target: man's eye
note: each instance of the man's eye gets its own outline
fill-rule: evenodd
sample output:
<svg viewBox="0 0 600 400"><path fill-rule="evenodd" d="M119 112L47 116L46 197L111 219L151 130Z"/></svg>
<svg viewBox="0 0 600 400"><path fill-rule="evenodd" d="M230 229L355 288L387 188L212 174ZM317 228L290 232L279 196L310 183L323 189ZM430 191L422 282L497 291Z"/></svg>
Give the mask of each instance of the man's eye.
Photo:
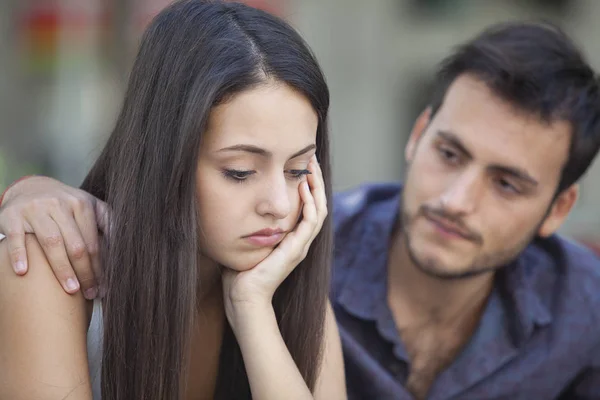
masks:
<svg viewBox="0 0 600 400"><path fill-rule="evenodd" d="M454 151L450 149L442 147L441 146L438 150L438 151L441 157L446 161L451 163L455 163L459 161L458 158L458 154Z"/></svg>
<svg viewBox="0 0 600 400"><path fill-rule="evenodd" d="M518 189L513 185L505 179L501 178L496 179L496 184L501 191L507 193L512 194L516 194L520 193Z"/></svg>

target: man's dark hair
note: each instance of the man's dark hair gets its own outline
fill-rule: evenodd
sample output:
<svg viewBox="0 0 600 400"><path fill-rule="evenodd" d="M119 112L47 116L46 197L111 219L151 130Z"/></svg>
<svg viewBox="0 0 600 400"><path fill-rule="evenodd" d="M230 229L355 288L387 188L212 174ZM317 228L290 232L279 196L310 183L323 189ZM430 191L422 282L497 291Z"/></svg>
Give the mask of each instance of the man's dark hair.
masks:
<svg viewBox="0 0 600 400"><path fill-rule="evenodd" d="M442 104L447 91L456 78L464 74L470 74L483 81L498 96L513 105L517 110L536 115L545 122L567 121L571 124L572 132L569 156L563 168L561 178L557 188L557 194L574 184L586 171L600 148L600 87L598 78L576 45L557 27L547 23L511 22L492 26L461 46L443 61L436 76L435 91L431 102L432 116L438 111Z"/></svg>

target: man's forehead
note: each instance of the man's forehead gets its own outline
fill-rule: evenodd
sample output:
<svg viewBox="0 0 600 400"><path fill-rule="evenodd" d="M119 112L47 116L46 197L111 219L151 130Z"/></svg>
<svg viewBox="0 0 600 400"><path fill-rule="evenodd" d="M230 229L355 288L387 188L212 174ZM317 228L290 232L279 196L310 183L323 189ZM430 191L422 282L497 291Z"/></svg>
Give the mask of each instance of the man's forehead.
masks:
<svg viewBox="0 0 600 400"><path fill-rule="evenodd" d="M495 100L484 104L477 103L478 98L464 99L458 104L450 105L452 98L448 98L449 102L441 108L430 126L430 133L443 140L460 144L473 158L486 163L493 163L527 170L531 176L538 176L543 182L545 177L553 182L560 174L568 158L572 131L571 124L566 121L545 122L537 117L513 111L511 106ZM449 141L448 135L439 135L440 131L452 134Z"/></svg>

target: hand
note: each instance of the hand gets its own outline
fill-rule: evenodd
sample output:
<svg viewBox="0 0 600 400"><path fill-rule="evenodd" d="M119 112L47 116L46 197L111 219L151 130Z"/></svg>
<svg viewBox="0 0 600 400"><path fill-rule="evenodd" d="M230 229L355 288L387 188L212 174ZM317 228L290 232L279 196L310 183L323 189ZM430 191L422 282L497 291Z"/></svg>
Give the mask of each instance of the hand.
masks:
<svg viewBox="0 0 600 400"><path fill-rule="evenodd" d="M108 208L106 204L81 190L70 187L48 177L31 177L16 184L7 192L0 211L0 230L7 238L12 265L17 275L24 275L28 269L27 256L25 248L25 233L34 233L41 245L57 278L67 293L75 293L81 288L86 298L93 298L97 296L101 271L99 256L98 229L104 233L108 227Z"/></svg>
<svg viewBox="0 0 600 400"><path fill-rule="evenodd" d="M327 215L327 203L321 170L315 156L307 166L311 174L307 175L307 180L302 181L299 186L300 197L303 203L302 219L293 231L287 234L283 241L262 261L250 270L239 272L226 268L223 272L223 289L226 314L231 324L236 317L236 309L249 305L270 306L274 292L285 279L306 256L312 242L319 232Z"/></svg>

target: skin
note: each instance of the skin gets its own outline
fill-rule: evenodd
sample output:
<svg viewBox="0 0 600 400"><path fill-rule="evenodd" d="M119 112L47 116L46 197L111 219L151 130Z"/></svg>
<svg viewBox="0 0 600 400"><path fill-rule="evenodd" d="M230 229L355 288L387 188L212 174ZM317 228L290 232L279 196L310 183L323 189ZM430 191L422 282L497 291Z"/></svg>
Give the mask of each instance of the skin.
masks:
<svg viewBox="0 0 600 400"><path fill-rule="evenodd" d="M241 238L265 228L278 228L290 233L295 227L301 212L301 202L297 187L306 177L308 165L316 150L315 143L318 120L308 100L285 86L274 84L239 94L234 101L215 107L211 114L207 131L204 135L197 171L197 194L200 217L200 229L207 234L201 236L203 253L209 258L237 271L243 271L252 268L270 254L272 247L258 247Z"/></svg>
<svg viewBox="0 0 600 400"><path fill-rule="evenodd" d="M516 257L535 235L547 236L556 231L570 211L577 197L577 186L570 187L553 200L563 167L568 157L571 129L567 122L558 121L548 124L533 116L521 112L491 92L484 83L469 75L462 75L452 84L441 107L432 118L430 110L425 110L416 122L406 149L406 158L409 164L400 212L401 220L392 240L388 269L388 300L411 358L411 373L406 387L418 398L424 398L435 378L454 358L473 333L493 284L494 272Z"/></svg>
<svg viewBox="0 0 600 400"><path fill-rule="evenodd" d="M197 170L197 192L202 255L199 267L203 282L210 282L199 305L199 324L193 335L190 376L194 377L187 393L187 398L212 398L218 364L218 351L225 317L234 331L242 352L253 396L257 399L278 399L281 393L288 393L294 398L342 399L346 397L340 340L330 306L326 316L324 360L314 395L309 391L281 337L271 302L275 290L304 257L327 215L327 207L321 171L315 156L317 117L309 102L300 94L284 84L270 82L238 95L213 110L200 152ZM91 309L80 292L73 295L66 293L53 275L53 271L41 245L32 235L27 235L26 248L31 268L23 278L10 272L11 254L6 241L0 243L0 325L19 328L0 331L0 370L7 371L0 381L0 398L35 398L44 392L44 398L91 398L85 344ZM258 245L247 236L264 228L281 228L284 232L277 244ZM217 265L226 266L220 272Z"/></svg>

